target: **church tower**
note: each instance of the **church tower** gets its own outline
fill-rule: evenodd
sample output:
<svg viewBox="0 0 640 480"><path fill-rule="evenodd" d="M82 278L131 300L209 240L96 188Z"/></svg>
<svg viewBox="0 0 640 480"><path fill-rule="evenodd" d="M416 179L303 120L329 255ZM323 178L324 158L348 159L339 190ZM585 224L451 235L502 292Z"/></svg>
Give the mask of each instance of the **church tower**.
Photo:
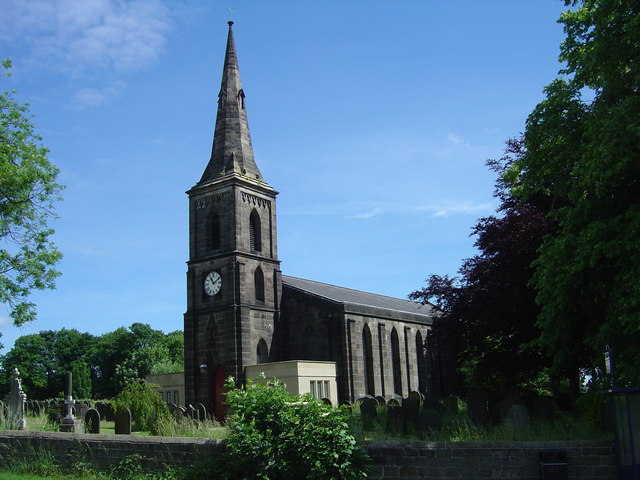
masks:
<svg viewBox="0 0 640 480"><path fill-rule="evenodd" d="M200 181L187 192L189 199L189 256L187 276L187 310L184 317L185 355L185 403L202 403L213 410L217 417L223 416L222 387L225 378L230 375L242 381L244 366L267 362L274 356L273 333L279 319L279 306L282 289L280 266L277 254L276 219L276 191L264 180L254 159L246 111L245 96L241 83L231 21L230 20L211 156Z"/></svg>

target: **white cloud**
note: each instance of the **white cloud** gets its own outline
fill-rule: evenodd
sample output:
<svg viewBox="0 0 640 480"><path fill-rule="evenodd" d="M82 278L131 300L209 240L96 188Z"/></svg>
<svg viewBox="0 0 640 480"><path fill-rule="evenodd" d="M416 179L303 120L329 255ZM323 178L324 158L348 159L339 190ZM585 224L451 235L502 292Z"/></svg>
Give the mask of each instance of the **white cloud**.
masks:
<svg viewBox="0 0 640 480"><path fill-rule="evenodd" d="M172 26L169 9L159 0L7 0L3 6L3 26L2 40L19 42L26 48L31 63L69 70L77 74L87 69L126 71L135 70L146 66L156 60L164 48L167 35Z"/></svg>
<svg viewBox="0 0 640 480"><path fill-rule="evenodd" d="M1 316L0 317L0 326L8 326L13 324L11 319L7 317Z"/></svg>
<svg viewBox="0 0 640 480"><path fill-rule="evenodd" d="M449 141L450 141L456 144L463 144L465 143L464 139L460 136L454 133L449 133L447 137Z"/></svg>
<svg viewBox="0 0 640 480"><path fill-rule="evenodd" d="M125 83L121 81L116 81L110 86L102 88L94 88L88 87L77 91L73 97L74 103L80 108L86 108L102 106L121 93L126 87Z"/></svg>

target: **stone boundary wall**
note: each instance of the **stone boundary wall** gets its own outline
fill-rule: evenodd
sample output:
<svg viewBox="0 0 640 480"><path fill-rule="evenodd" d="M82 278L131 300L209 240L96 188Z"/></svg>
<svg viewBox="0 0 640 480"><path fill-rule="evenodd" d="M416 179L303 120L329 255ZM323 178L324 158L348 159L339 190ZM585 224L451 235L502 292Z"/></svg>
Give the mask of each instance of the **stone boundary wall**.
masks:
<svg viewBox="0 0 640 480"><path fill-rule="evenodd" d="M566 454L569 479L592 480L617 479L617 469L613 445L611 441L539 442L387 442L369 441L362 443L371 457L369 479L374 480L390 479L401 480L499 479L528 480L541 479L540 452L544 450L564 450ZM141 465L150 470L162 470L164 465L187 466L208 459L224 451L224 441L196 438L145 437L140 436L75 434L52 432L0 431L0 466L4 459L16 456L27 456L49 451L60 463L69 464L79 461L90 463L94 467L109 468L129 456L136 454L141 456Z"/></svg>

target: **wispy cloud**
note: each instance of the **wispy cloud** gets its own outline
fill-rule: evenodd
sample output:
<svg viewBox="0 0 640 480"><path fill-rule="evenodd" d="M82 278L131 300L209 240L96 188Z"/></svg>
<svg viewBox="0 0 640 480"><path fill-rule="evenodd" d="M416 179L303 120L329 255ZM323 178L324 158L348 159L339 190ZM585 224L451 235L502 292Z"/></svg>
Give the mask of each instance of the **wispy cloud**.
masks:
<svg viewBox="0 0 640 480"><path fill-rule="evenodd" d="M426 213L433 217L449 217L455 215L476 215L487 214L495 210L496 206L490 202L483 202L479 203L470 201L465 201L461 202L442 202L430 204L415 205L415 204L406 205L398 204L392 204L373 206L359 213L348 215L344 218L355 219L366 219L387 214L403 214Z"/></svg>
<svg viewBox="0 0 640 480"><path fill-rule="evenodd" d="M159 0L5 0L3 7L3 32L0 37L4 41L21 42L32 64L41 65L67 70L77 74L89 69L109 70L122 72L142 68L155 61L166 45L166 36L173 26L169 9Z"/></svg>
<svg viewBox="0 0 640 480"><path fill-rule="evenodd" d="M0 316L0 326L7 326L12 325L12 320L9 318L8 317Z"/></svg>
<svg viewBox="0 0 640 480"><path fill-rule="evenodd" d="M115 81L112 85L102 88L95 88L89 87L78 90L73 97L74 102L77 107L81 109L101 106L108 103L114 98L120 95L126 87L125 83L121 81Z"/></svg>
<svg viewBox="0 0 640 480"><path fill-rule="evenodd" d="M102 250L91 249L82 247L71 247L70 250L83 255L92 256L108 256L109 252Z"/></svg>

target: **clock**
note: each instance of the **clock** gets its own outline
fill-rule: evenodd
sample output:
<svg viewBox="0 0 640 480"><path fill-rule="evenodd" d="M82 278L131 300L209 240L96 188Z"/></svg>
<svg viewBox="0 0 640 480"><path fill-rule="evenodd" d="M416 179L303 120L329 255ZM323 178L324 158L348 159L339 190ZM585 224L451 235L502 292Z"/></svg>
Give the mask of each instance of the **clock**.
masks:
<svg viewBox="0 0 640 480"><path fill-rule="evenodd" d="M220 291L222 284L222 279L219 273L215 271L211 271L213 272L208 273L205 279L204 284L204 289L207 295L212 296L216 295Z"/></svg>

